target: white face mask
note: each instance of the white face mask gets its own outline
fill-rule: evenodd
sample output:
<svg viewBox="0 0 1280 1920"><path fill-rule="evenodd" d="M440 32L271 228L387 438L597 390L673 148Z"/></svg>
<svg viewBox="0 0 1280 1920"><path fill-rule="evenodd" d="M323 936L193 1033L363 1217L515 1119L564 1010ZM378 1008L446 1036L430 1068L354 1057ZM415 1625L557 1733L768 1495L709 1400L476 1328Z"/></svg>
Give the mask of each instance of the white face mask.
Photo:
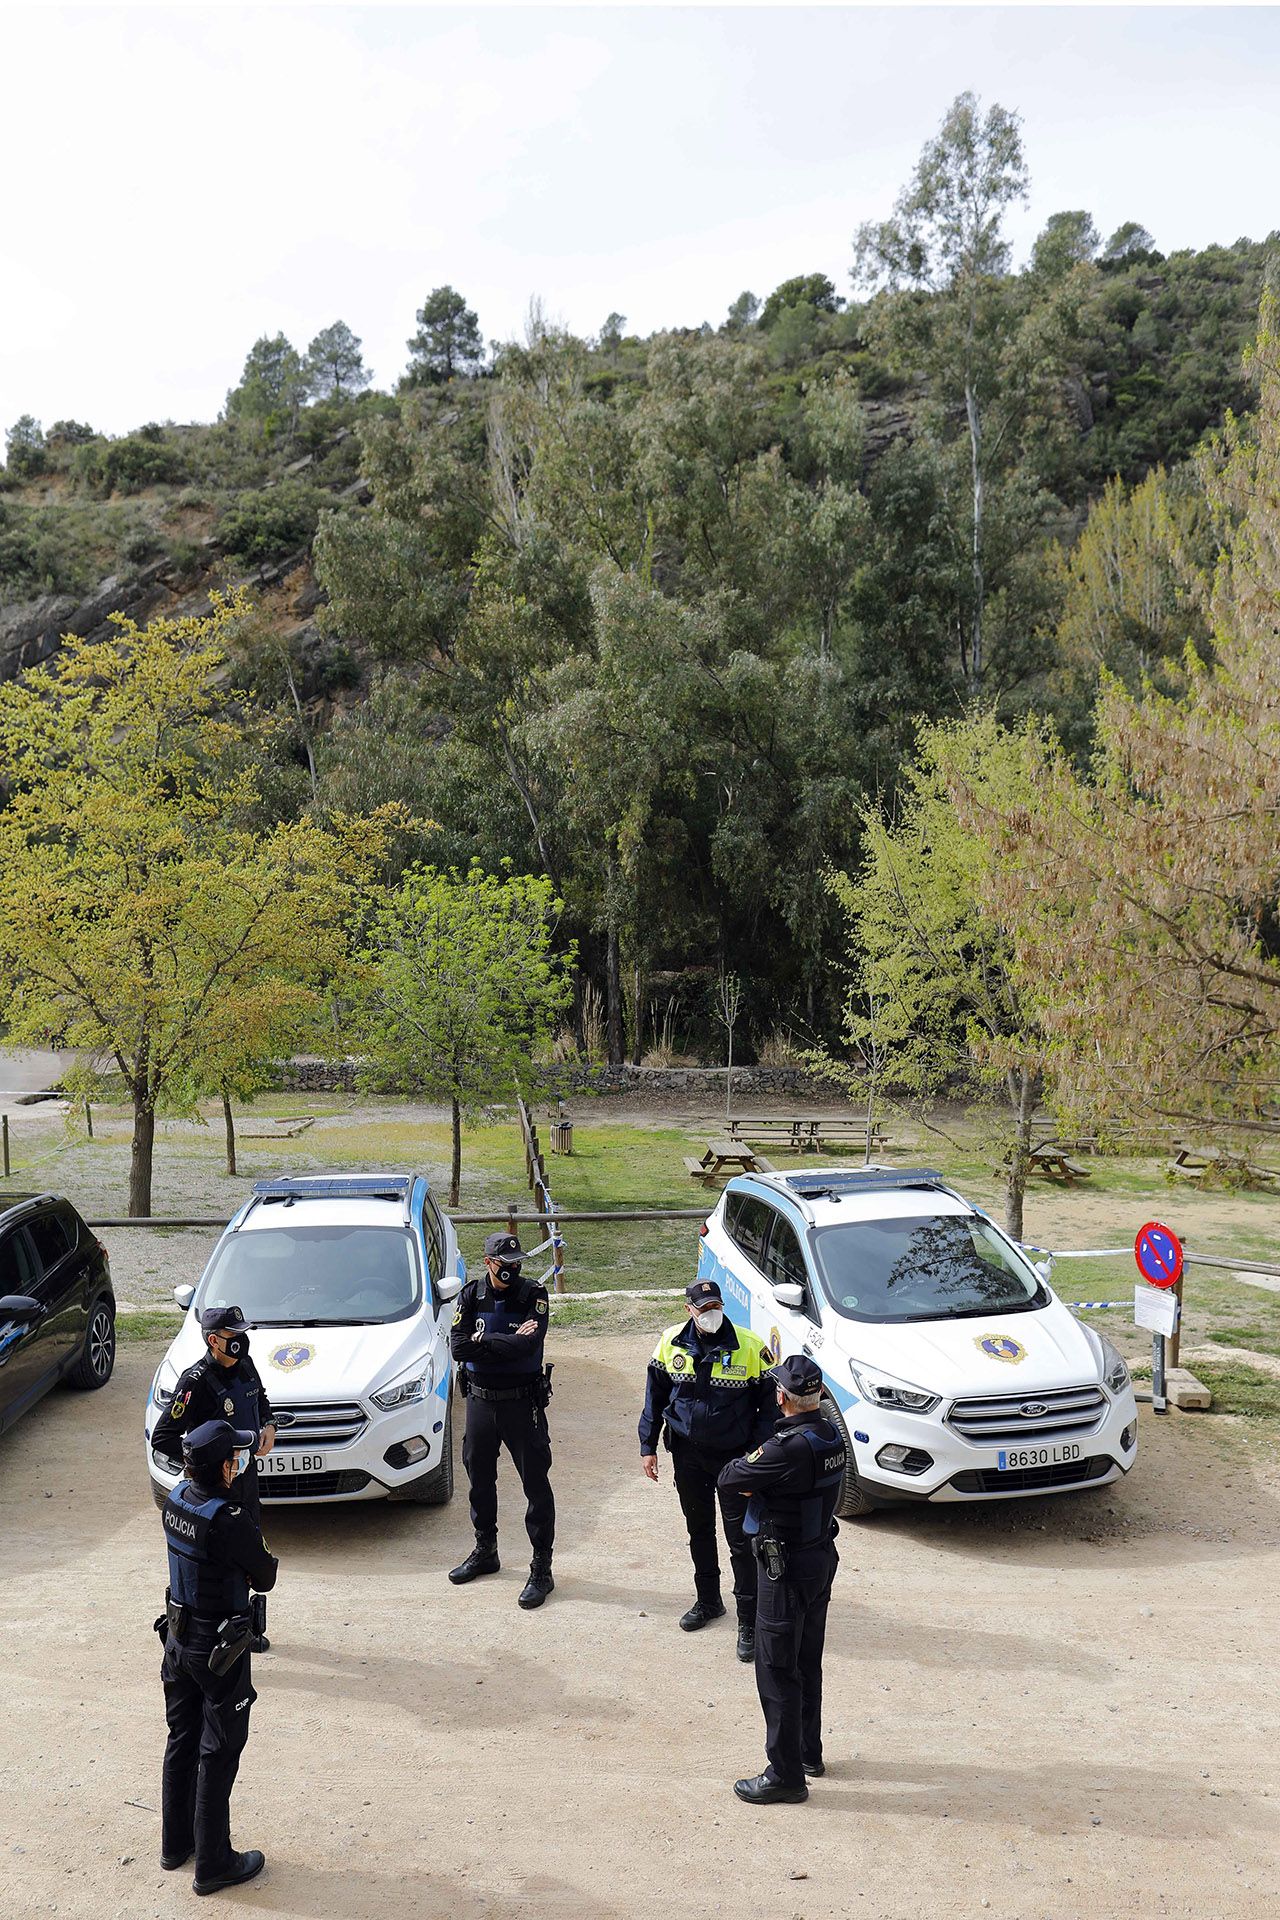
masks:
<svg viewBox="0 0 1280 1920"><path fill-rule="evenodd" d="M234 1475L238 1476L246 1471L249 1463L250 1455L248 1449L241 1449L234 1454L232 1462Z"/></svg>
<svg viewBox="0 0 1280 1920"><path fill-rule="evenodd" d="M721 1327L725 1316L721 1308L715 1307L694 1314L695 1323L699 1331L706 1334L715 1334Z"/></svg>

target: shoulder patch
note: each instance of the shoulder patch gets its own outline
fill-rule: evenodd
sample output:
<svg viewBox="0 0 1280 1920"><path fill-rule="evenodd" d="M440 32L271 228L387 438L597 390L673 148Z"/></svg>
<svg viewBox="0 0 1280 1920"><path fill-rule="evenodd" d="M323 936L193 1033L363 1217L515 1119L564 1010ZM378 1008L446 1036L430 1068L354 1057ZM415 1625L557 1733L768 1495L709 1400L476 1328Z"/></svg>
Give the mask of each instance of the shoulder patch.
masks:
<svg viewBox="0 0 1280 1920"><path fill-rule="evenodd" d="M463 1317L462 1310L458 1310L453 1317L452 1324L455 1327L462 1323Z"/></svg>
<svg viewBox="0 0 1280 1920"><path fill-rule="evenodd" d="M187 1410L191 1399L191 1394L188 1390L174 1396L170 1404L169 1412L172 1419L176 1420L181 1419Z"/></svg>
<svg viewBox="0 0 1280 1920"><path fill-rule="evenodd" d="M754 1462L760 1459L763 1453L763 1445L748 1453L745 1457L748 1462Z"/></svg>
<svg viewBox="0 0 1280 1920"><path fill-rule="evenodd" d="M541 1297L535 1301L535 1313L544 1314L548 1311L548 1303L546 1297Z"/></svg>

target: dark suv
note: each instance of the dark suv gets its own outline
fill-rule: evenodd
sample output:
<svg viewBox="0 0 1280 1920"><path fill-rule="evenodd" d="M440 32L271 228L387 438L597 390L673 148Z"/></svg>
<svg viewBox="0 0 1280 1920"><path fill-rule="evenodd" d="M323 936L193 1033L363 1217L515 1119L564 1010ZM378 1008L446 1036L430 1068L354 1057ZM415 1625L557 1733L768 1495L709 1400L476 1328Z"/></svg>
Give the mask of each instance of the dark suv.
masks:
<svg viewBox="0 0 1280 1920"><path fill-rule="evenodd" d="M67 1199L48 1192L0 1207L0 1431L7 1429L59 1379L86 1391L106 1385L113 1370L115 1354L115 1306L107 1253Z"/></svg>

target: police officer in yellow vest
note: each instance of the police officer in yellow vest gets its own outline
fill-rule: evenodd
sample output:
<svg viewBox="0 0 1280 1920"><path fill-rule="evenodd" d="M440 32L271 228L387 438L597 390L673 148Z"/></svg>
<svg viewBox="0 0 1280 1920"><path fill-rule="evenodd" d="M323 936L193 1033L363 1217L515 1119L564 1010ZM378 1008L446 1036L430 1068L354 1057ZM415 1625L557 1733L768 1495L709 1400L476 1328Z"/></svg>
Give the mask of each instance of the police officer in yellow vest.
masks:
<svg viewBox="0 0 1280 1920"><path fill-rule="evenodd" d="M771 1436L775 1422L774 1388L765 1371L769 1358L761 1338L725 1317L720 1289L713 1281L699 1280L687 1286L688 1318L664 1331L648 1367L645 1405L638 1425L642 1470L652 1481L658 1478L657 1443L663 1429L672 1460L675 1483L686 1523L695 1577L695 1601L678 1622L684 1631L695 1631L724 1614L716 1531L717 1479L725 1465ZM753 1555L743 1533L743 1502L722 1494L719 1503L731 1563L738 1624L737 1655L744 1663L754 1659L757 1579Z"/></svg>

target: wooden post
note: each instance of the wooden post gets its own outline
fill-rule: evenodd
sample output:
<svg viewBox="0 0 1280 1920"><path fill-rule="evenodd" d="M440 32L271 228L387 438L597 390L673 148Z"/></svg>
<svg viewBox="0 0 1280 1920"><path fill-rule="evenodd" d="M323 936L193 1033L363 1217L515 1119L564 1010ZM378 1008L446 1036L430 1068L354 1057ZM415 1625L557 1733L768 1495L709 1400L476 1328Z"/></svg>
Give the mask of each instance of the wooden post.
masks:
<svg viewBox="0 0 1280 1920"><path fill-rule="evenodd" d="M1167 1343L1167 1363L1170 1368L1180 1365L1180 1344L1183 1298L1184 1277L1181 1273L1172 1291L1177 1301L1177 1317L1175 1321L1174 1333Z"/></svg>
<svg viewBox="0 0 1280 1920"><path fill-rule="evenodd" d="M86 1097L84 1101L84 1111L86 1123L87 1133L89 1140L93 1140L94 1136L90 1100Z"/></svg>
<svg viewBox="0 0 1280 1920"><path fill-rule="evenodd" d="M4 1114L0 1119L0 1134L2 1138L3 1166L3 1178L9 1178L11 1171L10 1156L9 1123L8 1115Z"/></svg>

